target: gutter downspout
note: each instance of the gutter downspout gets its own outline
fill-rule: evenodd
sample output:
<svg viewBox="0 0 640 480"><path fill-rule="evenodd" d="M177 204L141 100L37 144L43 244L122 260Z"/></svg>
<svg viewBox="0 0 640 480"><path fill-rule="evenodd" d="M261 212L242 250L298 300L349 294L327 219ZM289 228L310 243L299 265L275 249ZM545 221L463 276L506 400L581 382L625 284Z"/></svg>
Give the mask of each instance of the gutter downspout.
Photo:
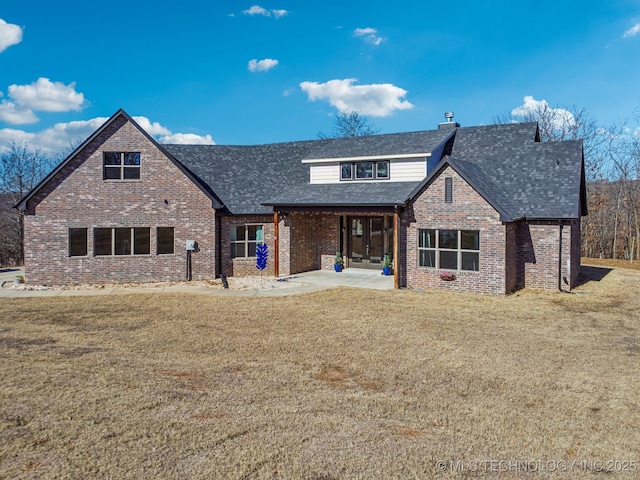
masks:
<svg viewBox="0 0 640 480"><path fill-rule="evenodd" d="M274 277L279 278L279 215L276 210L274 213Z"/></svg>
<svg viewBox="0 0 640 480"><path fill-rule="evenodd" d="M560 220L559 229L559 241L558 264L558 290L562 292L562 260L563 238L563 227L562 220Z"/></svg>

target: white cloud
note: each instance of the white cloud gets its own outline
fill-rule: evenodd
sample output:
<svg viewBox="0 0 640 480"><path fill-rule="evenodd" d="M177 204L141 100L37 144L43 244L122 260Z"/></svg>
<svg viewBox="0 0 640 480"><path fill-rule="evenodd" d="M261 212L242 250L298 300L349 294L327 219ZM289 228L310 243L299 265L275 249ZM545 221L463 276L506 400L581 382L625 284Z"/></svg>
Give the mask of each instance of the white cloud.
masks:
<svg viewBox="0 0 640 480"><path fill-rule="evenodd" d="M257 15L270 16L270 12L262 7L258 6L259 5L254 5L248 9L243 11L244 14L251 15Z"/></svg>
<svg viewBox="0 0 640 480"><path fill-rule="evenodd" d="M14 129L4 128L6 129L0 129L0 154L9 150L9 146L13 143L32 143L36 135L36 134Z"/></svg>
<svg viewBox="0 0 640 480"><path fill-rule="evenodd" d="M636 22L633 26L624 32L623 37L624 38L631 37L637 35L640 31L640 22Z"/></svg>
<svg viewBox="0 0 640 480"><path fill-rule="evenodd" d="M171 131L157 122L151 122L147 117L141 116L134 116L132 117L146 132L155 137L161 135L170 135Z"/></svg>
<svg viewBox="0 0 640 480"><path fill-rule="evenodd" d="M212 136L207 134L203 136L195 134L189 133L175 133L177 134L165 135L159 139L160 143L167 144L175 144L198 145L214 145L215 143L213 140Z"/></svg>
<svg viewBox="0 0 640 480"><path fill-rule="evenodd" d="M356 28L353 32L353 37L362 37L366 42L378 46L384 39L376 34L378 33L376 29L369 27L364 28Z"/></svg>
<svg viewBox="0 0 640 480"><path fill-rule="evenodd" d="M2 121L14 125L35 123L40 119L29 109L23 109L17 106L12 101L3 100L0 104L0 121Z"/></svg>
<svg viewBox="0 0 640 480"><path fill-rule="evenodd" d="M249 71L254 72L268 71L278 65L278 60L266 58L262 60L253 59L248 62L248 67Z"/></svg>
<svg viewBox="0 0 640 480"><path fill-rule="evenodd" d="M13 84L8 87L8 96L11 100L5 99L0 104L0 121L16 125L20 124L35 123L39 120L34 111L58 112L79 111L85 106L84 94L75 91L75 81L66 86L60 82L51 82L48 78L41 78L28 85L19 85Z"/></svg>
<svg viewBox="0 0 640 480"><path fill-rule="evenodd" d="M354 111L364 115L383 117L391 114L395 110L402 110L414 108L411 103L403 99L408 91L390 84L351 85L358 80L352 78L341 80L337 79L322 83L308 81L300 83L300 88L308 94L309 100L313 101L321 99L327 99L331 105L335 107L342 113L347 113Z"/></svg>
<svg viewBox="0 0 640 480"><path fill-rule="evenodd" d="M249 9L242 11L246 15L259 15L269 17L273 16L277 19L281 18L289 14L288 10L280 9L276 9L268 10L258 5L252 5Z"/></svg>
<svg viewBox="0 0 640 480"><path fill-rule="evenodd" d="M10 24L0 18L0 53L2 52L10 46L18 44L22 41L22 29L18 25Z"/></svg>
<svg viewBox="0 0 640 480"><path fill-rule="evenodd" d="M75 91L75 81L66 86L61 82L52 82L47 78L40 77L37 81L27 85L10 85L8 88L8 94L18 106L38 111L55 112L64 112L73 110L80 111L85 103L84 94Z"/></svg>
<svg viewBox="0 0 640 480"><path fill-rule="evenodd" d="M557 128L561 128L564 126L570 126L575 124L575 119L573 115L570 111L560 108L552 108L546 100L536 100L531 96L525 96L523 100L524 104L512 110L511 114L512 116L524 118L542 116L547 119Z"/></svg>
<svg viewBox="0 0 640 480"><path fill-rule="evenodd" d="M41 131L33 133L15 129L0 129L0 152L6 151L12 142L28 142L32 146L44 152L56 154L65 151L69 151L71 146L76 146L83 142L107 121L109 117L96 117L89 120L74 121L65 123L58 123L51 127ZM202 136L194 134L173 133L158 122L152 122L146 117L140 115L131 117L148 133L162 143L201 144L215 144L210 134Z"/></svg>

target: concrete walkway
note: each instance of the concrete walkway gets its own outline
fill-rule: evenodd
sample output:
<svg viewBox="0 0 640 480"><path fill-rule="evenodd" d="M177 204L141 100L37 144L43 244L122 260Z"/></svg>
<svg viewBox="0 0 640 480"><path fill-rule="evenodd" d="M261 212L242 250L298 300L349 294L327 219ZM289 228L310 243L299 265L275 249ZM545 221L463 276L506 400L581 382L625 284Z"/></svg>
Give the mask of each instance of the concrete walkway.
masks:
<svg viewBox="0 0 640 480"><path fill-rule="evenodd" d="M393 290L393 276L383 276L379 270L346 269L339 273L328 271L314 271L281 277L282 281L290 282L290 286L284 288L244 289L223 289L184 285L160 287L122 288L89 289L85 290L61 290L57 289L39 290L31 290L15 288L0 288L0 298L55 297L109 295L140 293L148 294L157 293L184 293L226 296L246 296L255 297L292 295L319 291L337 287L351 287L380 290ZM19 268L0 269L0 286L4 282L13 283L17 275L24 275L23 269Z"/></svg>

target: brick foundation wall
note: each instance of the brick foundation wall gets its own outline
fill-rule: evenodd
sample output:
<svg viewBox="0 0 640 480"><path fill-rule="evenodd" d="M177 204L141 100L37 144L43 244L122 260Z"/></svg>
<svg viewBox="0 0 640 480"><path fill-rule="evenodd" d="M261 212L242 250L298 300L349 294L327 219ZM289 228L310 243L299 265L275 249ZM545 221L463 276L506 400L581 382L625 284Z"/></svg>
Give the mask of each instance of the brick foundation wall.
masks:
<svg viewBox="0 0 640 480"><path fill-rule="evenodd" d="M400 285L416 288L473 292L488 294L505 294L507 286L507 254L506 250L507 230L500 220L499 214L451 168L447 167L441 174L437 176L402 214L402 234L406 234L406 251L402 244L401 236L401 253L404 249L405 266ZM439 276L440 270L418 266L418 229L480 230L480 270L476 272L456 271L456 280L450 282L441 280ZM453 203L445 203L445 177L453 177Z"/></svg>
<svg viewBox="0 0 640 480"><path fill-rule="evenodd" d="M117 119L54 177L29 203L25 216L25 274L27 282L35 284L53 284L172 280L183 280L186 274L186 240L190 239L198 241L199 250L192 255L192 279L215 278L215 212L211 207L211 200L196 186L151 142L134 126L121 117ZM151 227L151 254L130 256L93 256L93 230L97 227ZM136 151L141 153L141 179L128 181L103 181L103 151ZM68 228L88 228L88 255L84 257L69 257ZM175 227L175 253L171 255L156 255L156 239L155 230L157 226Z"/></svg>

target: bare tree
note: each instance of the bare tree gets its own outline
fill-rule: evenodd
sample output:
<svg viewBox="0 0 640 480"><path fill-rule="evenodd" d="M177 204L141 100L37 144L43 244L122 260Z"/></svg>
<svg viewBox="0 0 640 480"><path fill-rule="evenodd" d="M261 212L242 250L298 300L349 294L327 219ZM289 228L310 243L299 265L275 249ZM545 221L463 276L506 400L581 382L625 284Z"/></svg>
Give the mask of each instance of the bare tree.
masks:
<svg viewBox="0 0 640 480"><path fill-rule="evenodd" d="M322 132L318 133L318 138L322 139L335 138L352 137L372 135L378 134L380 130L371 122L366 117L362 117L356 110L349 113L339 113L335 118L333 128L331 134L326 134Z"/></svg>
<svg viewBox="0 0 640 480"><path fill-rule="evenodd" d="M0 155L0 195L3 201L1 217L2 221L3 233L0 245L3 253L1 257L15 258L17 250L19 264L24 262L23 240L24 236L24 226L22 212L12 208L47 175L53 166L51 159L39 150L31 147L27 144L14 142L10 146L8 151ZM5 263L9 260L1 260Z"/></svg>

